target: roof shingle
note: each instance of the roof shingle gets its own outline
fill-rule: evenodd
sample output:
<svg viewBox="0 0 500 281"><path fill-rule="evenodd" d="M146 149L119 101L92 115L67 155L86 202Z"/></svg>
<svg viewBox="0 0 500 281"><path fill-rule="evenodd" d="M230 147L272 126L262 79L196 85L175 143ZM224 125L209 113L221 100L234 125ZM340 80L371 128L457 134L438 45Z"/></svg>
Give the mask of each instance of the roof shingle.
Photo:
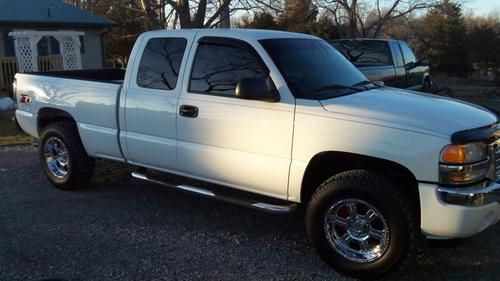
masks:
<svg viewBox="0 0 500 281"><path fill-rule="evenodd" d="M116 25L115 22L103 17L98 16L72 5L65 3L61 0L0 0L0 25L9 26L34 26L32 25L47 27L100 27Z"/></svg>

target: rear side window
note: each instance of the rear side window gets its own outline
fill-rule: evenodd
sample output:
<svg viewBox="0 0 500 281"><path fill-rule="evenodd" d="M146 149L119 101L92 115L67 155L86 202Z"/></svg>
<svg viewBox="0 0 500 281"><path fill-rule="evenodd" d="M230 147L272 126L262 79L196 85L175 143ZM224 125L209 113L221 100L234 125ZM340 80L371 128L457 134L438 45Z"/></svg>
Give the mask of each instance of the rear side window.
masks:
<svg viewBox="0 0 500 281"><path fill-rule="evenodd" d="M357 66L371 66L392 65L392 61L388 44L385 41L371 40L358 41L344 40L332 42L332 45L346 57L352 63Z"/></svg>
<svg viewBox="0 0 500 281"><path fill-rule="evenodd" d="M224 96L234 96L237 84L241 79L246 78L266 77L265 73L257 60L249 50L235 46L211 44L199 44L193 66L189 89L191 92Z"/></svg>
<svg viewBox="0 0 500 281"><path fill-rule="evenodd" d="M137 82L138 86L146 88L157 89L171 90L175 89L177 83L180 67L187 43L187 40L183 38L154 38L149 40L144 50L140 63L137 76Z"/></svg>
<svg viewBox="0 0 500 281"><path fill-rule="evenodd" d="M416 58L413 52L410 48L406 43L400 43L400 44L404 59L406 65L416 63Z"/></svg>

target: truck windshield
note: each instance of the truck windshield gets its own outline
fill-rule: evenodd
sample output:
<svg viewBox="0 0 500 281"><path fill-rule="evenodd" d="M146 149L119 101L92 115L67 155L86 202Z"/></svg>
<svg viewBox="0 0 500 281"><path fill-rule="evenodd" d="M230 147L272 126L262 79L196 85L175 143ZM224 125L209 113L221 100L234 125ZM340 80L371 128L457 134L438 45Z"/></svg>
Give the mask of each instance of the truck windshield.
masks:
<svg viewBox="0 0 500 281"><path fill-rule="evenodd" d="M330 45L324 41L319 39L293 39L267 39L259 41L262 45L285 78L292 92L297 98L316 99L325 99L349 94L365 90L376 86L370 83L365 76L342 55Z"/></svg>

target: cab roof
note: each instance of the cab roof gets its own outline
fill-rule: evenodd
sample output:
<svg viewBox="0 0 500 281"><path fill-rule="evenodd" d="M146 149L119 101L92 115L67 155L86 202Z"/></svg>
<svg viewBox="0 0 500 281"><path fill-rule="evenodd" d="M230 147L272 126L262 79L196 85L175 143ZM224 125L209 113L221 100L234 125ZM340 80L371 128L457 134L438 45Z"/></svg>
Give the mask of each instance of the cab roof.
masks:
<svg viewBox="0 0 500 281"><path fill-rule="evenodd" d="M176 33L180 36L187 34L192 34L194 33L203 36L212 36L234 38L245 40L256 40L269 39L286 38L309 39L317 39L319 38L311 35L291 32L272 30L250 29L242 29L233 28L229 29L186 29L164 30L150 31L146 33L158 34L165 33L171 35Z"/></svg>

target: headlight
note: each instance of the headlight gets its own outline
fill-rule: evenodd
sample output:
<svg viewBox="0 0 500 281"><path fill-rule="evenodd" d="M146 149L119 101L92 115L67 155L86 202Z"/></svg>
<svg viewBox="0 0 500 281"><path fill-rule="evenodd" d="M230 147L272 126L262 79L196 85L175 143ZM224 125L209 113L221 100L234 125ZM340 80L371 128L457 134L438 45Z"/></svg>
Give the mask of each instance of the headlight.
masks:
<svg viewBox="0 0 500 281"><path fill-rule="evenodd" d="M480 142L463 145L449 145L443 148L440 157L440 182L446 184L459 184L470 183L482 180L486 177L490 169L490 161L488 155L488 144Z"/></svg>

